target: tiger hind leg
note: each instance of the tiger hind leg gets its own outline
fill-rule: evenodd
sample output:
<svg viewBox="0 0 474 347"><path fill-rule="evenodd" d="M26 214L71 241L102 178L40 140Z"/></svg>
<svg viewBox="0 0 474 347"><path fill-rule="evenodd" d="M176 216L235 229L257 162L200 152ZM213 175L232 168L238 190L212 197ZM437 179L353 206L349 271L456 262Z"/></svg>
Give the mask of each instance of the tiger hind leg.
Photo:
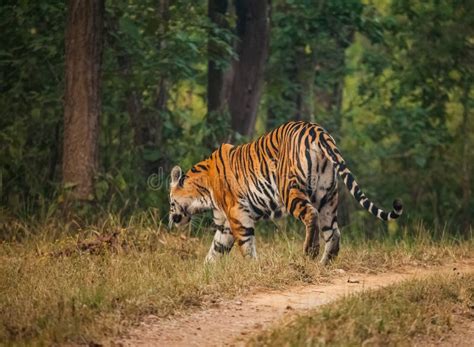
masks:
<svg viewBox="0 0 474 347"><path fill-rule="evenodd" d="M229 215L229 221L231 230L234 237L239 247L241 253L244 258L257 259L255 236L254 231L254 226L255 222L251 217L238 206L237 207L232 208Z"/></svg>
<svg viewBox="0 0 474 347"><path fill-rule="evenodd" d="M303 222L305 226L305 238L303 248L304 253L312 258L318 257L319 252L319 234L320 230L319 223L319 214L316 208L311 203L309 198L303 193L299 189L293 188L290 192L289 202L287 208L291 215Z"/></svg>
<svg viewBox="0 0 474 347"><path fill-rule="evenodd" d="M322 237L325 242L325 246L323 255L320 261L322 264L326 265L333 259L338 255L340 242L341 234L338 228L337 220L337 216L338 200L337 188L329 199L324 199L325 203L320 209L321 229Z"/></svg>

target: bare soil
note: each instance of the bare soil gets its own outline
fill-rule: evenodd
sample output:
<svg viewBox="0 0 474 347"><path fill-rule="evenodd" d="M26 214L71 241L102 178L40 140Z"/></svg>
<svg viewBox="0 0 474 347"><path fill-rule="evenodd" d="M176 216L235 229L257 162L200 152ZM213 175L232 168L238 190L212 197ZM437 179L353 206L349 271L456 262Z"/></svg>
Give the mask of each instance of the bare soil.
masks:
<svg viewBox="0 0 474 347"><path fill-rule="evenodd" d="M295 287L282 291L272 291L262 292L229 301L224 301L217 303L212 307L187 313L181 316L174 316L164 319L153 316L149 316L138 326L132 329L127 335L109 342L108 344L128 346L242 346L251 335L274 326L284 324L296 316L350 294L382 287L416 277L422 277L437 273L441 275L453 272L474 272L474 262L470 260L441 266L427 267L407 267L399 269L395 272L376 274L368 274L345 272L341 270L334 270L336 276L330 283ZM451 334L441 341L416 341L416 345L424 346L439 345L451 345L464 346L468 342L474 341L474 326L472 322L466 322L455 334Z"/></svg>

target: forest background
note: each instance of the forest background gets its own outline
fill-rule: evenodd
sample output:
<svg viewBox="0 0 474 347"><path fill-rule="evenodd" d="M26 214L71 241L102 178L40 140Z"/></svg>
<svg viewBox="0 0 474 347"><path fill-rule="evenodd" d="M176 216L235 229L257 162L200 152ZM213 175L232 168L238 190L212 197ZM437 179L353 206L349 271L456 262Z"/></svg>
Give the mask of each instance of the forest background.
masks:
<svg viewBox="0 0 474 347"><path fill-rule="evenodd" d="M474 65L474 2L467 0L378 0L259 0L208 0L166 0L12 1L6 0L0 6L0 213L2 221L33 218L40 220L69 216L86 221L107 213L129 216L138 211L151 211L160 219L167 219L168 201L167 175L175 163L187 169L210 154L223 142L241 143L248 141L289 120L317 121L331 133L366 194L387 208L395 196L403 199L406 212L400 223L423 223L439 229L468 234L474 209L473 188L474 159L472 122ZM355 232L363 225L365 232L386 227L376 222L343 193L340 213L343 225Z"/></svg>

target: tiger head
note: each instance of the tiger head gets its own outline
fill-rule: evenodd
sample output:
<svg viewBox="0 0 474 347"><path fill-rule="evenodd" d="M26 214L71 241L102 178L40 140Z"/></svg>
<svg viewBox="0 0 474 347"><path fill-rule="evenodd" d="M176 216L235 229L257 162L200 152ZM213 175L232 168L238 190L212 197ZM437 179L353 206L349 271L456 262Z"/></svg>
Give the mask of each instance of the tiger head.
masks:
<svg viewBox="0 0 474 347"><path fill-rule="evenodd" d="M199 171L193 168L187 174L183 174L182 170L179 166L175 166L171 171L170 200L169 225L170 227L174 224L180 226L187 224L191 219L192 215L212 207L211 196L205 192L209 192L206 188L207 182L206 177L208 172Z"/></svg>

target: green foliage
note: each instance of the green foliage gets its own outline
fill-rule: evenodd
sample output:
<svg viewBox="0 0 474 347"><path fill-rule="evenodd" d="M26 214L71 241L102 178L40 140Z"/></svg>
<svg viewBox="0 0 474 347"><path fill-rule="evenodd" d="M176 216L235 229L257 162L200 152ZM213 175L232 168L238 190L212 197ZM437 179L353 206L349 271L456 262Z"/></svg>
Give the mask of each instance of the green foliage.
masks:
<svg viewBox="0 0 474 347"><path fill-rule="evenodd" d="M271 55L267 70L267 84L266 101L269 111L267 122L268 126L272 127L290 119L299 118L314 120L315 116L307 113L316 113L318 122L325 123L332 130L338 130L338 126L330 123L335 119L334 115L337 111L333 105L325 105L321 102L306 109L300 103L312 104L314 98L322 102L325 97L329 98L336 86L347 72L344 63L344 49L351 44L353 33L363 27L362 11L364 7L360 0L342 1L336 0L317 3L301 0L293 1L278 1L274 3L274 13L272 19Z"/></svg>
<svg viewBox="0 0 474 347"><path fill-rule="evenodd" d="M53 190L58 179L57 166L60 156L62 105L64 58L63 54L64 48L63 37L65 17L65 4L59 0L46 3L6 1L2 3L0 11L0 25L2 29L0 40L0 119L0 162L2 181L1 203L9 206L14 209L30 213L34 211L31 198L39 203L43 202L40 198Z"/></svg>
<svg viewBox="0 0 474 347"><path fill-rule="evenodd" d="M468 174L460 172L464 164L473 162L473 136L466 128L472 121L474 63L474 12L472 0L389 1L333 0L326 1L278 0L272 2L270 50L258 123L260 134L289 119L305 119L319 122L334 135L346 160L369 196L387 208L394 196L401 197L407 206L404 221L421 218L442 228L445 223L459 225L462 193L474 185L464 177L474 177L473 164L465 165ZM133 210L155 207L164 219L167 209L167 174L173 165L179 164L186 168L205 157L225 139L232 139L228 113L206 113L207 60L211 59L224 71L236 57L233 10L224 15L229 29L217 26L208 19L206 2L196 0L164 2L128 0L107 1L102 78L102 113L100 121L100 168L97 174L94 204L83 213L114 211L127 215ZM58 1L41 2L5 1L0 6L0 81L0 203L6 214L51 216L61 204L67 187L60 187L61 174L64 73L64 26L66 19L66 3ZM356 231L362 225L371 232L382 227L344 195L341 222ZM474 212L472 197L468 208ZM237 137L236 142L251 140Z"/></svg>
<svg viewBox="0 0 474 347"><path fill-rule="evenodd" d="M105 38L104 44L100 146L101 169L97 176L96 199L102 210L130 211L138 207L165 206L166 192L166 173L170 166L181 161L186 166L203 157L207 150L201 140L216 131L224 131L226 124L222 120L208 127L202 122L205 112L203 88L207 61L207 32L212 31L213 45L217 50L210 55L224 68L233 55L231 31L215 27L207 18L205 4L200 1L174 1L166 12L153 1L108 1L106 5ZM1 204L14 213L31 214L43 203L49 204L62 196L57 194L61 177L61 152L64 76L64 24L66 20L65 2L51 2L47 4L13 3L1 4L0 17L2 29L0 59L2 86L0 101L0 158L2 186ZM134 140L135 131L127 103L131 92L137 96L140 114L150 127L153 141L138 147ZM148 188L147 179L151 173L161 174L159 191ZM160 88L164 89L166 101L163 108L157 109L157 99ZM183 105L182 98L184 94L192 95L193 101ZM138 169L145 166L149 169L143 171Z"/></svg>
<svg viewBox="0 0 474 347"><path fill-rule="evenodd" d="M439 224L452 222L459 217L460 205L459 197L463 189L460 169L464 160L473 161L460 155L461 144L466 140L472 147L473 139L462 137L462 110L464 106L469 117L472 100L472 91L463 106L460 97L464 89L470 90L474 79L473 46L469 41L474 32L474 16L471 2L429 1L423 2L395 1L387 14L379 19L384 29L382 42L373 45L359 37L356 44L364 47L359 75L359 90L354 99L360 96L363 101L355 100L350 111L353 115L346 127L353 126L361 113L373 114L375 118L357 129L370 136L358 139L348 149L365 147L370 149L356 154L356 162L363 162L364 158L377 156L383 176L374 177L370 182L377 194L385 196L385 201L390 201L389 197L400 194L408 204L412 216L421 217ZM373 167L362 164L356 169L362 177L370 177ZM457 111L452 108L453 103L462 107Z"/></svg>

